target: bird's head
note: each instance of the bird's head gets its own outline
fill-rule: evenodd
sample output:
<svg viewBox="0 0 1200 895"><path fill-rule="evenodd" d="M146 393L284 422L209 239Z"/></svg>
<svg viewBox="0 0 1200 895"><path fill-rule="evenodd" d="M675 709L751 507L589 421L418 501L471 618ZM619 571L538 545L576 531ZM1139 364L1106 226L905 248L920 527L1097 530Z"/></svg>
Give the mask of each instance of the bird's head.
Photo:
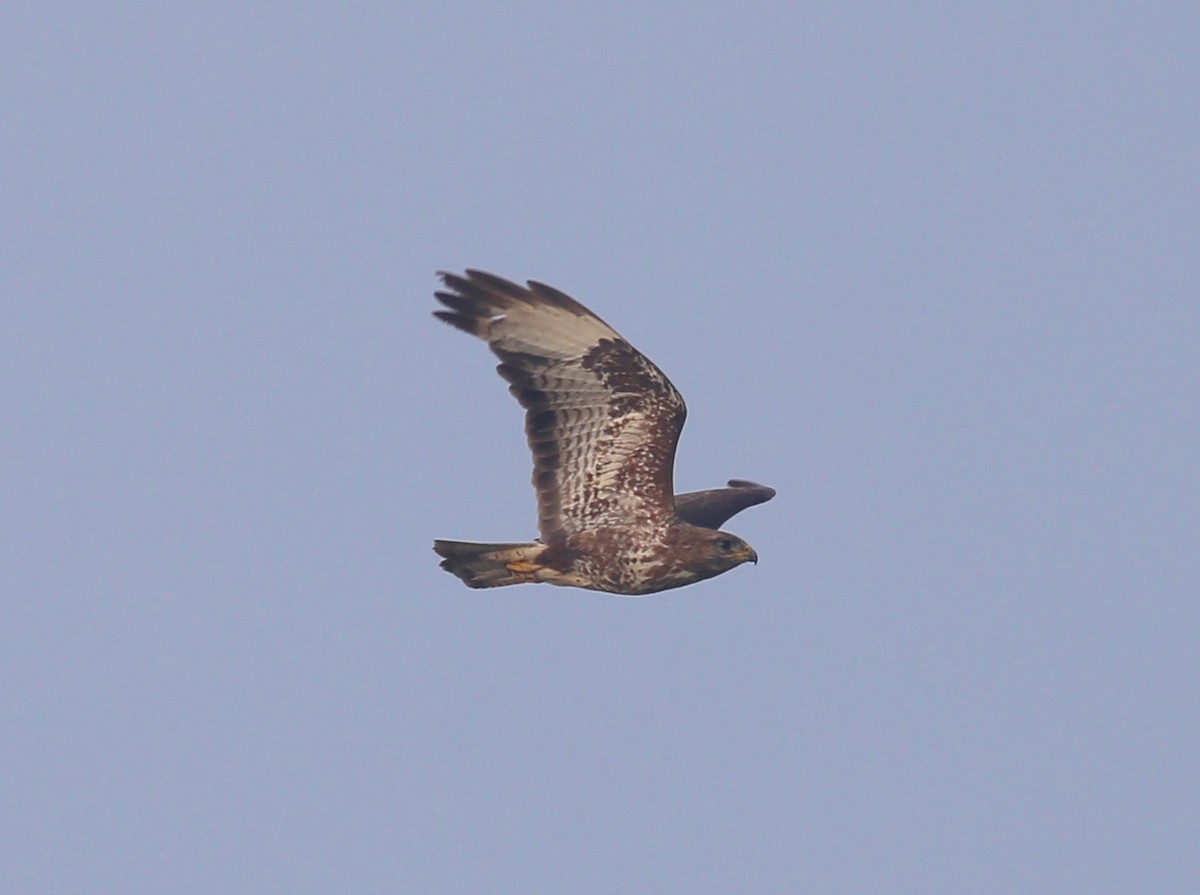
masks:
<svg viewBox="0 0 1200 895"><path fill-rule="evenodd" d="M706 577L726 571L746 562L757 563L758 558L754 549L738 536L722 531L691 527L690 559L692 567L698 571L703 570Z"/></svg>

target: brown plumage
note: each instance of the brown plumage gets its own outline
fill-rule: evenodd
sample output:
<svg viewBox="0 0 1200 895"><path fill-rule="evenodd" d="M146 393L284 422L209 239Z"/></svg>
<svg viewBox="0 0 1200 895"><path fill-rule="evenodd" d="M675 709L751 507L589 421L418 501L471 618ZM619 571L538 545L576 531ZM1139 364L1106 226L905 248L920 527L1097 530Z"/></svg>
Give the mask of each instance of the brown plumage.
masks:
<svg viewBox="0 0 1200 895"><path fill-rule="evenodd" d="M673 461L686 410L682 397L661 370L588 309L560 291L533 281L524 287L481 271L468 270L465 275L440 274L448 290L435 295L448 309L434 312L439 319L486 341L501 361L498 371L526 411L526 434L534 459L533 481L538 501L539 542L480 544L438 540L434 545L446 569L474 588L540 581L630 595L652 593L714 576L758 556L743 540L715 528L743 508L770 499L773 490L747 482L731 481L728 489L673 495Z"/></svg>

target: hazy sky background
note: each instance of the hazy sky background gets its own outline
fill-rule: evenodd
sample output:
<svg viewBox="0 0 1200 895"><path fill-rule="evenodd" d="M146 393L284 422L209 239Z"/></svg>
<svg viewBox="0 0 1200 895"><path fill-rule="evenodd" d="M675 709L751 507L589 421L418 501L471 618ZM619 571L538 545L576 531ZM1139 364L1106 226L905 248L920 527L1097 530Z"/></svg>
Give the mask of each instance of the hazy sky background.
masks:
<svg viewBox="0 0 1200 895"><path fill-rule="evenodd" d="M3 128L0 187L0 613L0 891L15 893L1004 893L1200 892L1200 677L1200 13L1194 3L441 3L10 4L0 15ZM483 345L433 320L434 270L470 266L553 283L590 305L668 372L690 404L675 480L683 491L750 477L778 488L778 498L729 522L762 559L703 584L640 600L538 586L474 593L437 568L431 538L526 539L536 522L520 416Z"/></svg>

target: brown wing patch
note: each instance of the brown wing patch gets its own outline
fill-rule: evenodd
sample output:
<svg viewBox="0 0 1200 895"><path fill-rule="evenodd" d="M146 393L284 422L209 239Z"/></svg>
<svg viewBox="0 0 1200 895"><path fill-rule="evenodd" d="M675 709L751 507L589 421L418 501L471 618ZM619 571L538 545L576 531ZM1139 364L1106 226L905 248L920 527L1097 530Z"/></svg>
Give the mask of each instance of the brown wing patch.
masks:
<svg viewBox="0 0 1200 895"><path fill-rule="evenodd" d="M531 282L527 288L476 270L465 275L441 274L449 291L437 292L438 299L451 310L434 312L440 319L486 340L502 362L497 370L510 384L510 390L526 410L526 432L534 460L533 482L538 496L540 533L547 543L578 531L614 522L654 524L673 517L672 470L675 450L686 412L683 400L662 371L580 303L551 287Z"/></svg>
<svg viewBox="0 0 1200 895"><path fill-rule="evenodd" d="M583 368L596 374L608 394L609 425L605 430L605 437L610 439L614 447L601 456L595 479L609 486L606 476L611 476L610 497L617 508L624 494L636 494L645 506L665 515L674 515L673 480L673 463L678 440L686 417L686 408L682 397L660 369L624 340L605 340L599 342L581 361Z"/></svg>

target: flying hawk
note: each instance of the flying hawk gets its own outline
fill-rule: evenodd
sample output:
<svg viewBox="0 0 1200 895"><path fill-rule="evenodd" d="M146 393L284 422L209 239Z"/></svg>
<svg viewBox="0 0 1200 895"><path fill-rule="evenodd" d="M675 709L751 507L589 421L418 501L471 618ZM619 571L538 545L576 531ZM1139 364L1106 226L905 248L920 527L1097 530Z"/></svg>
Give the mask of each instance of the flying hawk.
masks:
<svg viewBox="0 0 1200 895"><path fill-rule="evenodd" d="M734 513L775 496L771 488L733 479L729 488L675 495L673 491L673 460L687 410L682 397L662 371L586 307L552 287L531 281L524 287L476 269L461 275L440 273L447 290L435 294L448 309L434 312L439 319L486 341L502 363L496 368L526 411L526 434L534 459L533 483L537 496L540 540L516 543L476 543L436 540L433 548L444 560L440 566L476 589L537 581L627 595L643 595L686 585L723 573L746 561L757 562L756 552L741 539L717 528Z"/></svg>

